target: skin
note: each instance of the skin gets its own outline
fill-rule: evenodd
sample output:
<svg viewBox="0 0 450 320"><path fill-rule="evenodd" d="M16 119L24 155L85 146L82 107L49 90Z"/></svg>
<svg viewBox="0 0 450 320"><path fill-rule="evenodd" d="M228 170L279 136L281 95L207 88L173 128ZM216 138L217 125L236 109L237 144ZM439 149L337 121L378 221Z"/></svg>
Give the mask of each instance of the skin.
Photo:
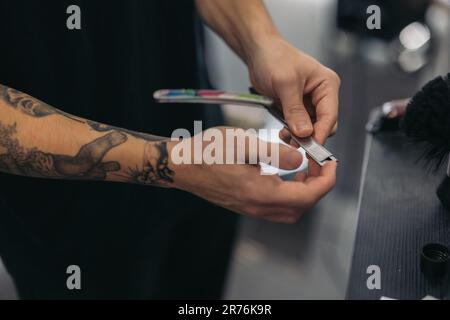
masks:
<svg viewBox="0 0 450 320"><path fill-rule="evenodd" d="M312 135L319 143L324 144L327 138L336 132L337 126L339 98L340 78L335 72L319 63L318 61L297 49L282 38L273 23L267 10L261 0L196 0L197 8L206 24L218 33L248 66L250 80L253 86L259 93L273 98L278 101L291 131L298 137L308 137ZM298 147L291 139L289 130L282 130L279 137L286 142ZM309 175L317 175L321 171L317 165L311 164Z"/></svg>
<svg viewBox="0 0 450 320"><path fill-rule="evenodd" d="M13 89L0 85L0 171L11 174L41 178L58 179L110 181L179 189L196 195L235 212L279 222L293 223L309 208L330 190L334 184L336 164L330 162L318 177L307 177L302 174L297 175L295 182L284 182L277 176L261 176L258 166L246 164L256 150L246 149L241 164L231 165L193 165L187 164L175 165L171 158L171 151L180 142L101 124L65 113L37 99ZM267 148L272 151L275 146L280 148L280 167L284 169L295 169L301 164L302 158L298 151L290 147L271 144ZM221 152L225 155L232 150L225 149ZM211 142L204 142L204 149ZM217 128L222 131L226 128Z"/></svg>
<svg viewBox="0 0 450 320"><path fill-rule="evenodd" d="M283 181L277 176L261 176L258 166L246 164L245 160L255 156L256 150L246 150L243 164L231 165L182 164L176 166L171 158L171 152L178 142L159 137L98 123L68 114L22 92L0 85L0 171L11 174L50 179L66 179L111 181L180 189L192 193L209 201L238 213L277 222L294 223L335 185L337 163L329 162L322 169L312 164L308 174L298 173L292 181ZM247 64L252 84L260 93L271 97L278 101L292 132L299 137L314 136L321 144L335 131L337 124L339 77L314 59L298 50L281 38L261 0L196 0L197 8L204 21L220 35L243 60ZM280 169L296 169L302 162L301 156L295 149L285 146L278 146L280 150ZM282 131L281 136L289 142L287 131ZM223 149L224 154L230 150Z"/></svg>
<svg viewBox="0 0 450 320"><path fill-rule="evenodd" d="M309 176L305 173L298 173L292 181L284 181L278 176L261 176L259 167L252 165L208 165L204 164L195 166L181 166L176 175L180 179L177 188L190 192L220 206L224 207L238 213L275 222L291 224L296 223L303 214L313 206L332 189L336 181L336 162L328 162L316 176ZM300 154L285 146L279 146L280 150L280 168L293 169L298 167L302 161ZM252 150L247 149L245 154L247 159L251 156ZM169 148L173 147L173 143L169 143ZM272 143L272 148L276 145Z"/></svg>
<svg viewBox="0 0 450 320"><path fill-rule="evenodd" d="M172 173L167 166L167 143L165 138L148 135L101 124L74 116L66 113L17 90L0 85L0 170L12 174L34 177L56 179L99 180L117 181L165 186L172 181Z"/></svg>

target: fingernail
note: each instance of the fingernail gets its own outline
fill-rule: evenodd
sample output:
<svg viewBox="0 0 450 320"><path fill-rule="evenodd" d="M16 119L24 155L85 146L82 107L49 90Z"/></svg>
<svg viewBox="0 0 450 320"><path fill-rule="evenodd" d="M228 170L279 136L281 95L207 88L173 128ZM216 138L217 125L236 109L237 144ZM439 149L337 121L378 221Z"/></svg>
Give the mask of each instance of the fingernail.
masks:
<svg viewBox="0 0 450 320"><path fill-rule="evenodd" d="M300 122L294 128L298 135L299 134L309 133L312 129L310 124L306 122Z"/></svg>
<svg viewBox="0 0 450 320"><path fill-rule="evenodd" d="M287 132L283 130L281 130L279 135L281 139L287 139L289 136L290 138L290 136L289 132Z"/></svg>

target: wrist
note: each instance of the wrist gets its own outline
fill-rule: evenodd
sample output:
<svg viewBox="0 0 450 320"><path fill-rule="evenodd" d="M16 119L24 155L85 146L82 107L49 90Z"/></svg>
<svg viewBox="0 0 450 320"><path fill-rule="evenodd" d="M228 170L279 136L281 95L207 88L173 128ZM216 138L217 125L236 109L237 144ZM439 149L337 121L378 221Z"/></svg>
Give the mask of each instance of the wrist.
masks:
<svg viewBox="0 0 450 320"><path fill-rule="evenodd" d="M240 41L241 43L242 50L244 54L244 59L248 66L253 60L258 56L260 52L276 47L284 41L283 37L280 35L276 29L272 31L268 32L264 32L258 31L247 37L247 39Z"/></svg>
<svg viewBox="0 0 450 320"><path fill-rule="evenodd" d="M141 153L141 160L136 170L130 169L133 177L133 181L138 184L163 187L168 188L172 188L175 181L175 173L169 160L169 150L168 148L169 140L163 140L159 141L146 141L143 145L143 153Z"/></svg>
<svg viewBox="0 0 450 320"><path fill-rule="evenodd" d="M169 187L185 191L189 191L193 182L193 178L199 174L199 170L202 165L193 164L193 159L188 159L188 161L180 161L179 155L175 156L174 148L181 142L179 141L168 140L166 146L167 144L168 163L168 167L174 172L173 177L173 181Z"/></svg>

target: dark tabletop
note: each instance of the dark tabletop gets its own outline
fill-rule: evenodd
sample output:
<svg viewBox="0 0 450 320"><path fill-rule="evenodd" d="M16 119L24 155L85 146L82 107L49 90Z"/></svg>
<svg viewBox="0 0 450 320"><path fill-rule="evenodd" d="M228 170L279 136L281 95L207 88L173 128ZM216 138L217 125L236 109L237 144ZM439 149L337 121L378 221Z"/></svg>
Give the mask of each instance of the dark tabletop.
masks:
<svg viewBox="0 0 450 320"><path fill-rule="evenodd" d="M362 183L358 225L351 271L347 293L347 299L378 299L383 296L399 299L421 299L428 294L438 298L448 298L446 280L435 282L427 280L420 272L420 250L426 243L435 242L450 246L450 215L442 206L436 196L436 189L445 175L445 168L434 173L424 168L423 164L417 163L420 151L397 132L384 132L367 138ZM372 265L378 265L381 270L381 289L368 290L366 282L369 276L366 269Z"/></svg>

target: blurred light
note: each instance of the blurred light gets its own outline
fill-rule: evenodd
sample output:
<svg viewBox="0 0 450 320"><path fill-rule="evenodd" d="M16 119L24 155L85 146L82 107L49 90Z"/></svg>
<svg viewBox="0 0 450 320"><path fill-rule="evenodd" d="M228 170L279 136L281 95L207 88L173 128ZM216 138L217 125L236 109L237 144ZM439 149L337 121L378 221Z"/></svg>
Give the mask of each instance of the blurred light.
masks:
<svg viewBox="0 0 450 320"><path fill-rule="evenodd" d="M429 42L431 36L428 27L418 22L414 22L403 29L400 34L399 37L401 44L408 50L418 50Z"/></svg>
<svg viewBox="0 0 450 320"><path fill-rule="evenodd" d="M402 68L405 72L411 72L409 73L415 72L419 70L426 65L427 61L425 57L423 55L417 54L413 54L407 51L403 51L400 55L398 59L398 62Z"/></svg>
<svg viewBox="0 0 450 320"><path fill-rule="evenodd" d="M388 45L385 41L378 39L366 39L360 43L360 51L363 57L372 64L381 66L386 65L391 61L389 54Z"/></svg>
<svg viewBox="0 0 450 320"><path fill-rule="evenodd" d="M400 67L406 72L411 73L416 72L423 68L428 62L428 50L430 46L431 38L431 30L425 25L415 21L404 28L399 35L398 41L401 47L399 51L397 60Z"/></svg>
<svg viewBox="0 0 450 320"><path fill-rule="evenodd" d="M450 8L450 0L436 0L436 4L437 3L446 7Z"/></svg>

